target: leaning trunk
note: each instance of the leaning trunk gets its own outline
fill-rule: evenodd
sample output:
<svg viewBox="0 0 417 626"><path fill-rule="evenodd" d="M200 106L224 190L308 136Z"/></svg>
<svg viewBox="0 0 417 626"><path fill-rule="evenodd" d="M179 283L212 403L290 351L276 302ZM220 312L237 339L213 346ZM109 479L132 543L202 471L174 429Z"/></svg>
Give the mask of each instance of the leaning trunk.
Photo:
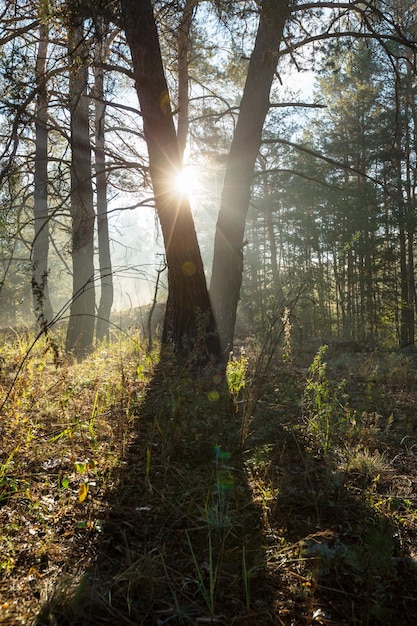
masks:
<svg viewBox="0 0 417 626"><path fill-rule="evenodd" d="M144 132L149 154L150 171L155 197L155 204L163 235L168 271L168 297L163 334L163 344L171 343L177 354L188 357L194 350L196 358L205 360L209 357L221 358L220 348L208 294L201 256L188 199L175 191L174 178L180 169L181 161L162 61L157 31L151 1L122 0L123 23L132 57L136 86L143 122Z"/></svg>
<svg viewBox="0 0 417 626"><path fill-rule="evenodd" d="M255 45L250 61L238 119L227 163L220 210L216 228L212 274L210 293L221 339L222 347L226 352L232 350L237 307L240 295L243 267L243 247L245 224L250 198L255 162L260 148L263 126L269 107L269 95L277 64L280 44L285 23L289 14L288 0L263 0Z"/></svg>

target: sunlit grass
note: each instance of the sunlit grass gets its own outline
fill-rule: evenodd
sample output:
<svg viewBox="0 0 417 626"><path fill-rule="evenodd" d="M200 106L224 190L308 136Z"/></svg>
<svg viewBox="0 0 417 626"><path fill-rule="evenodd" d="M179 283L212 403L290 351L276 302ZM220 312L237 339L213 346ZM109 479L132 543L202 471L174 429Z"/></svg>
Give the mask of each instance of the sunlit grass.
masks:
<svg viewBox="0 0 417 626"><path fill-rule="evenodd" d="M157 367L157 354L148 355L139 336L115 336L79 364L64 356L61 337L56 335L54 347L42 338L25 358L32 337L23 335L3 345L0 382L4 403L0 434L0 571L5 584L0 590L1 618L8 623L31 623L41 603L43 619L38 624L63 623L86 625L121 619L140 624L146 618L175 623L207 623L221 617L267 623L270 615L295 624L300 615L314 623L313 614L330 620L329 606L336 606L338 615L354 614L357 624L371 618L380 624L385 611L392 609L396 586L413 580L413 560L402 556L415 553L416 538L415 463L415 436L404 433L402 415L368 406L368 378L361 379L357 387L367 392L354 409L340 379L333 380L331 368L324 367L325 351L318 353L310 369L297 370L296 361L278 357L263 371L258 401L250 405L251 373L260 370L253 358L242 352L228 364L226 382L218 373L193 379L184 368L167 359ZM245 438L239 438L244 402L251 406L250 423ZM410 569L402 579L401 567Z"/></svg>
<svg viewBox="0 0 417 626"><path fill-rule="evenodd" d="M115 479L114 470L120 463L133 433L136 410L143 398L147 381L152 373L152 362L137 337L120 336L101 346L81 364L66 358L60 348L63 342L59 334L53 338L53 348L49 339L40 338L28 353L34 339L28 334L8 341L1 346L2 366L0 377L1 402L5 400L2 410L0 436L0 519L2 552L0 567L4 576L14 581L13 598L19 593L19 585L27 585L27 576L41 579L47 570L52 570L65 560L66 545L74 533L82 531L101 532L102 526L100 499ZM64 535L68 541L61 541Z"/></svg>

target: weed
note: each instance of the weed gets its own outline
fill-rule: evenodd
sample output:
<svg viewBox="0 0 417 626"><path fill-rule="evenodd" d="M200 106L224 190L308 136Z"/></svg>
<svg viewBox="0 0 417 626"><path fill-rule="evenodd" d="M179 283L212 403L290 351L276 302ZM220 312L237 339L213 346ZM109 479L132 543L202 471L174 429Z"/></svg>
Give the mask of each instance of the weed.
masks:
<svg viewBox="0 0 417 626"><path fill-rule="evenodd" d="M381 454L377 449L371 452L365 448L357 447L347 451L346 471L357 479L365 482L365 484L374 481L376 481L387 468L387 464L383 454Z"/></svg>
<svg viewBox="0 0 417 626"><path fill-rule="evenodd" d="M197 578L198 587L209 610L210 617L213 618L215 610L215 596L218 582L219 570L221 567L221 557L215 557L213 552L212 537L211 531L209 532L207 537L208 541L207 550L208 560L200 563L199 562L196 555L188 532L186 533L187 539Z"/></svg>
<svg viewBox="0 0 417 626"><path fill-rule="evenodd" d="M322 346L317 353L309 370L309 377L306 382L303 400L303 407L309 433L314 436L325 454L329 452L332 444L332 440L340 411L339 401L332 389L327 374L327 363L323 360L328 346Z"/></svg>
<svg viewBox="0 0 417 626"><path fill-rule="evenodd" d="M227 364L226 374L229 391L236 400L240 393L244 390L246 383L246 377L248 365L248 361L244 351L242 351L239 358L232 355L232 357Z"/></svg>

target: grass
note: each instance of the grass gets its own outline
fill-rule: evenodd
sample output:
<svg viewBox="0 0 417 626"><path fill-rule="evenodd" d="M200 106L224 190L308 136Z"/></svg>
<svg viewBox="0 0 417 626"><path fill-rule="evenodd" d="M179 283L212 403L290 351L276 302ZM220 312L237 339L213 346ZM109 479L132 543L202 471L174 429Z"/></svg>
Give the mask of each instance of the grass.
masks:
<svg viewBox="0 0 417 626"><path fill-rule="evenodd" d="M285 358L253 350L253 356L242 351L229 365L226 382L214 372L195 379L166 356L160 363L155 354L149 356L139 337L114 336L80 364L66 359L59 348L61 339L39 341L28 354L30 335L18 335L1 346L0 390L6 401L2 408L0 436L0 623L48 625L141 624L335 624L414 624L417 607L417 475L414 360L393 354L333 356L329 361L324 348L309 362L291 353L289 336L285 335ZM268 367L255 360L260 353Z"/></svg>

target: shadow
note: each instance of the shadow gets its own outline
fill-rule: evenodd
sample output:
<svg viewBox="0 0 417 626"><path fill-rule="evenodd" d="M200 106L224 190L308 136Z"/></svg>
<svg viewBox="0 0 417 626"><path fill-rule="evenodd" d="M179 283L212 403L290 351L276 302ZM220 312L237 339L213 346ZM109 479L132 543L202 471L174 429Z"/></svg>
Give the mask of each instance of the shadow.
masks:
<svg viewBox="0 0 417 626"><path fill-rule="evenodd" d="M252 425L252 434L247 443L252 450L257 450L258 458L254 465L258 474L267 473L269 489L276 495L269 504L265 549L268 563L268 579L272 594L271 611L280 617L280 623L290 625L323 624L336 626L359 625L364 626L393 624L406 626L417 624L417 560L414 552L417 539L416 513L417 461L411 476L401 472L397 456L381 473L341 469L340 460L331 454L320 453L308 437L301 422L288 421L282 414L282 406L268 411L258 411Z"/></svg>
<svg viewBox="0 0 417 626"><path fill-rule="evenodd" d="M35 622L37 626L110 624L114 626L149 624L263 624L274 623L265 589L265 557L262 546L260 508L254 505L247 481L240 446L240 418L228 393L225 378L214 369L190 377L186 369L182 369L167 356L163 356L146 391L146 397L136 407L135 434L121 466L116 485L104 495L100 523L103 532L95 535L89 555L82 560L78 568L62 576L43 603Z"/></svg>

